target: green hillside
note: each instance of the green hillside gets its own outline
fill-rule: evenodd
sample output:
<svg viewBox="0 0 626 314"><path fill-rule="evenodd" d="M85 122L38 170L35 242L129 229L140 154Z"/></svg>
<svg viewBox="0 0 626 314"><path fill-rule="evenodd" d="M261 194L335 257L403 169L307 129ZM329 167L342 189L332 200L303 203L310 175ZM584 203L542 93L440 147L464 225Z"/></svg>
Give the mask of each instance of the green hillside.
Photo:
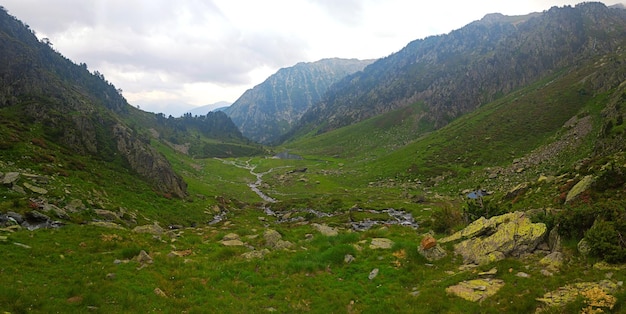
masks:
<svg viewBox="0 0 626 314"><path fill-rule="evenodd" d="M422 98L326 131L302 128L282 146L267 148L246 140L223 113L173 118L145 113L129 105L102 76L64 59L10 15L0 18L0 48L8 52L0 57L0 252L0 313L98 312L279 313L568 313L625 312L626 248L626 157L625 150L626 80L626 53L622 48L578 55L541 75L510 78L507 92L491 94L466 114L456 110L466 105L434 108ZM607 13L606 8L593 4L549 10L554 16L575 15L594 9ZM477 25L488 29L490 19L515 24L535 17L490 16ZM476 23L440 40L475 35ZM599 25L609 25L620 13L600 15ZM615 30L607 42L623 42L625 33ZM449 122L437 126L433 113L445 114ZM493 32L503 36L497 22Z"/></svg>

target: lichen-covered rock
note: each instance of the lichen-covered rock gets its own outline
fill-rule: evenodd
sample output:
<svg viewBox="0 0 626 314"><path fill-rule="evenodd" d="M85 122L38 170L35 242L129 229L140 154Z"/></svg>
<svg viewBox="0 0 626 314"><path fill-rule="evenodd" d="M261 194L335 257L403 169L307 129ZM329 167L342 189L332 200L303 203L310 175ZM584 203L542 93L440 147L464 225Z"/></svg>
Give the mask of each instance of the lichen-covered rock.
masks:
<svg viewBox="0 0 626 314"><path fill-rule="evenodd" d="M7 174L6 172L2 178L2 184L9 186L15 185L15 184L20 178L20 173L16 172L8 172Z"/></svg>
<svg viewBox="0 0 626 314"><path fill-rule="evenodd" d="M371 241L369 248L372 249L389 249L393 246L394 242L392 240L385 238L373 238Z"/></svg>
<svg viewBox="0 0 626 314"><path fill-rule="evenodd" d="M573 200L578 196L585 191L590 187L594 180L594 177L591 175L587 175L571 188L566 197L565 203L568 203Z"/></svg>
<svg viewBox="0 0 626 314"><path fill-rule="evenodd" d="M278 232L272 229L268 229L264 232L263 236L265 240L265 245L268 247L273 248L277 245L278 241L282 240L282 235Z"/></svg>
<svg viewBox="0 0 626 314"><path fill-rule="evenodd" d="M525 253L532 252L536 247L544 238L547 232L547 228L545 224L541 223L533 223L527 218L523 212L516 212L494 217L487 220L483 219L477 224L473 223L465 229L458 232L459 235L453 235L450 237L459 239L466 238L466 234L473 234L474 236L455 245L454 249L456 254L463 256L465 264L477 264L481 265L500 260L506 257L511 256L517 257ZM444 239L439 242L450 241L449 239Z"/></svg>
<svg viewBox="0 0 626 314"><path fill-rule="evenodd" d="M586 239L584 238L578 242L577 247L578 252L582 255L585 256L589 255L591 249Z"/></svg>
<svg viewBox="0 0 626 314"><path fill-rule="evenodd" d="M603 280L599 282L581 282L564 286L557 289L557 290L546 293L542 298L536 298L548 307L553 307L562 306L568 303L575 301L578 297L582 297L587 300L596 299L602 297L608 301L612 300L613 302L607 302L607 308L612 308L616 300L610 294L617 290L618 286L616 283L608 280Z"/></svg>
<svg viewBox="0 0 626 314"><path fill-rule="evenodd" d="M563 263L563 254L559 252L552 252L540 260L539 263L544 266L550 271L554 272L559 270Z"/></svg>
<svg viewBox="0 0 626 314"><path fill-rule="evenodd" d="M504 285L504 281L499 279L492 279L488 278L486 279L477 279L460 282L459 284L446 288L446 292L457 296L469 301L474 302L481 301L488 297L493 295L499 291Z"/></svg>
<svg viewBox="0 0 626 314"><path fill-rule="evenodd" d="M164 229L158 225L157 224L153 224L151 225L146 225L138 226L133 229L133 232L138 233L146 233L154 235L160 235L164 233Z"/></svg>
<svg viewBox="0 0 626 314"><path fill-rule="evenodd" d="M338 232L337 228L331 227L324 224L319 224L315 223L311 225L323 235L326 236L337 236L338 234Z"/></svg>
<svg viewBox="0 0 626 314"><path fill-rule="evenodd" d="M446 251L438 244L434 244L436 245L427 249L422 249L422 245L418 246L418 253L423 256L429 261L431 262L439 260L443 258L447 255Z"/></svg>

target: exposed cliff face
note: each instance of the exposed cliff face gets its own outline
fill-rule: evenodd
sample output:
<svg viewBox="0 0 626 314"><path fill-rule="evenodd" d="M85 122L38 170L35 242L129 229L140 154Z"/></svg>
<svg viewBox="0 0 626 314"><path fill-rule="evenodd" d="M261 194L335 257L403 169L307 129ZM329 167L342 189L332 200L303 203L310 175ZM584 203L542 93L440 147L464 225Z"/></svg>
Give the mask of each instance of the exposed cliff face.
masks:
<svg viewBox="0 0 626 314"><path fill-rule="evenodd" d="M262 143L271 143L289 130L295 121L299 119L306 110L321 99L323 95L330 86L345 76L361 70L373 61L369 60L364 61L353 59L325 59L311 63L299 63L292 67L282 69L252 89L247 91L232 105L224 110L242 132L244 136Z"/></svg>
<svg viewBox="0 0 626 314"><path fill-rule="evenodd" d="M164 157L152 147L142 142L136 137L132 135L132 131L127 127L121 124L116 124L113 128L113 134L115 138L117 151L123 156L133 170L153 184L157 190L163 193L170 194L183 199L186 195L187 184L183 181L181 177L174 172L170 164L165 157Z"/></svg>
<svg viewBox="0 0 626 314"><path fill-rule="evenodd" d="M376 115L419 102L424 104L424 123L439 128L455 118L516 89L590 58L612 52L623 47L626 40L626 11L621 9L611 9L599 3L584 3L574 7L553 8L545 12L515 17L493 14L448 34L414 41L398 52L375 62L363 71L349 76L332 86L320 103L314 106L304 115L293 133L303 133L314 129L323 132L354 123Z"/></svg>

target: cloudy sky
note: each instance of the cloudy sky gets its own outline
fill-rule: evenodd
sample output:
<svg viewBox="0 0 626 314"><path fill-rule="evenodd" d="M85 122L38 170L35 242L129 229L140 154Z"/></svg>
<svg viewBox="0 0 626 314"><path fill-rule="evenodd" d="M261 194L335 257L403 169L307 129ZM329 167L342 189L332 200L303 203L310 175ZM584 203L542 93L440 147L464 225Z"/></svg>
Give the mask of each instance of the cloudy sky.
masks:
<svg viewBox="0 0 626 314"><path fill-rule="evenodd" d="M211 104L221 101L233 102L246 90L260 83L281 68L332 57L368 59L384 57L399 50L411 41L431 35L447 33L493 12L515 15L546 10L553 6L573 5L582 1L538 0L531 1L473 0L422 1L408 0L115 0L2 0L2 6L33 29L39 38L49 38L56 50L77 63L86 63L91 71L98 70L123 93L130 103L145 110L175 115L190 107ZM608 6L625 0L605 0Z"/></svg>

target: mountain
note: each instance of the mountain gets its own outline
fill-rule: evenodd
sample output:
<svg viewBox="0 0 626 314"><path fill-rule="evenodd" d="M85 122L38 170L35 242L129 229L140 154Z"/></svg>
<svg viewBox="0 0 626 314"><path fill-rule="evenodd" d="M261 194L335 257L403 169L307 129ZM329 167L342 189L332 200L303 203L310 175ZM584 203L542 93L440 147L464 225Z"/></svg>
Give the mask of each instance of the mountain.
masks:
<svg viewBox="0 0 626 314"><path fill-rule="evenodd" d="M584 3L574 7L568 6L522 16L506 16L499 14L489 14L482 19L445 35L434 36L414 41L398 52L374 62L362 71L348 76L330 88L320 102L309 109L286 138L311 133L318 134L357 122L387 112L413 104L421 104L419 119L424 131L440 128L455 119L481 106L540 79L587 61L591 58L612 52L625 45L626 11L616 8L608 8L600 3Z"/></svg>
<svg viewBox="0 0 626 314"><path fill-rule="evenodd" d="M292 124L297 121L306 110L320 100L322 96L331 85L349 74L359 71L372 62L371 60L341 59L335 58L309 63L299 63L292 67L281 69L262 83L247 91L225 111L246 137L262 143L272 143L291 128Z"/></svg>
<svg viewBox="0 0 626 314"><path fill-rule="evenodd" d="M181 176L174 171L169 161L152 143L158 141L194 156L211 157L227 157L237 155L253 155L263 151L260 146L251 144L224 113L210 113L196 117L167 118L162 114L147 113L128 104L119 91L100 72L89 73L86 64L77 65L54 50L48 41L39 41L28 26L10 15L4 10L0 10L0 111L1 159L11 161L17 155L21 156L19 164L25 169L33 169L32 162L44 167L46 172L67 174L67 165L80 165L70 168L78 172L103 170L98 168L104 165L113 172L129 172L149 183L158 193L184 198L187 194L187 185Z"/></svg>
<svg viewBox="0 0 626 314"><path fill-rule="evenodd" d="M187 111L186 113L191 113L193 117L194 116L206 115L208 112L217 111L223 111L232 104L232 103L224 101L221 101L216 103L202 106L198 107L196 107Z"/></svg>

